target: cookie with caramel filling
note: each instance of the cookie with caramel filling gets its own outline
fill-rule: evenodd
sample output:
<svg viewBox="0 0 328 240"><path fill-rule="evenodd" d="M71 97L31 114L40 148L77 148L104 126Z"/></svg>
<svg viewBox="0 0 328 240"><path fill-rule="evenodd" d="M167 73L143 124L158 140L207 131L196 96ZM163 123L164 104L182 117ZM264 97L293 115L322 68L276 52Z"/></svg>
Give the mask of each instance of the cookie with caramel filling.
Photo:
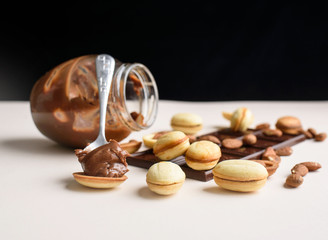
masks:
<svg viewBox="0 0 328 240"><path fill-rule="evenodd" d="M267 180L268 172L264 166L259 163L252 161L238 159L240 160L228 160L220 162L213 170L213 177L216 184L225 189L233 191L242 192L249 192L256 191L263 187Z"/></svg>
<svg viewBox="0 0 328 240"><path fill-rule="evenodd" d="M200 141L198 141L191 144L187 151L185 155L185 160L188 166L193 169L198 170L205 170L212 169L218 162L221 156L221 151L220 147L216 144L210 141L204 140Z"/></svg>
<svg viewBox="0 0 328 240"><path fill-rule="evenodd" d="M150 190L160 195L170 195L176 193L182 186L185 180L186 176L182 170L179 165L171 162L160 162L151 166L148 171L146 177L146 181L148 186Z"/></svg>
<svg viewBox="0 0 328 240"><path fill-rule="evenodd" d="M187 134L195 134L200 131L203 127L203 125L202 118L198 115L191 113L178 113L173 116L171 120L171 128L172 126L173 130L185 132L183 133Z"/></svg>
<svg viewBox="0 0 328 240"><path fill-rule="evenodd" d="M302 130L302 126L301 122L297 117L289 116L286 116L279 118L276 123L276 128L281 130L284 133L288 134L295 135L299 134Z"/></svg>
<svg viewBox="0 0 328 240"><path fill-rule="evenodd" d="M155 156L162 160L170 160L184 154L187 150L190 145L189 140L189 139L183 132L179 131L174 131L167 133L158 138L156 142L153 147L153 152Z"/></svg>

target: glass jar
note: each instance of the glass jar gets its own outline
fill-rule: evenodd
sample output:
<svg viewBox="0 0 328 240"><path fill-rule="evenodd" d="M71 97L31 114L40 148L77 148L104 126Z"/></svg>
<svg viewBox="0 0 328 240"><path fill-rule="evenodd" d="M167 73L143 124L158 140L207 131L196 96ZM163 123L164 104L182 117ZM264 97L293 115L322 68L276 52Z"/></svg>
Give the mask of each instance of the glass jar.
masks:
<svg viewBox="0 0 328 240"><path fill-rule="evenodd" d="M87 55L72 59L61 64L49 71L37 81L33 87L30 97L30 104L32 117L35 124L39 131L47 137L61 144L75 148L83 148L97 138L99 127L99 106L97 80L95 62L97 55ZM158 90L154 79L151 73L147 67L139 63L122 63L115 59L115 69L108 101L106 117L105 135L107 139L113 139L120 141L128 136L131 132L149 128L154 122L157 116L158 100Z"/></svg>

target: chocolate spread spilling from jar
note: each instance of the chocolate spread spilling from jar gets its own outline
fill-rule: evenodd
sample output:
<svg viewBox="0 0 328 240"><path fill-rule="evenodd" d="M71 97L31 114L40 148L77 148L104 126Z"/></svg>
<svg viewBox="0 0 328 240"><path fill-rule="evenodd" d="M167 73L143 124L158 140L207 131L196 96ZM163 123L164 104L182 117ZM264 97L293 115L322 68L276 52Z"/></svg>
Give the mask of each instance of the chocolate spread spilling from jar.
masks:
<svg viewBox="0 0 328 240"><path fill-rule="evenodd" d="M97 55L86 55L69 60L55 67L44 75L35 83L30 96L30 104L33 121L42 134L55 141L61 144L76 148L85 148L88 144L96 139L99 131L99 106L98 91L95 61ZM120 141L127 137L131 132L146 129L153 124L157 114L158 96L157 86L153 77L149 70L144 65L137 63L123 63L115 59L115 67L107 107L105 129L106 140L113 139Z"/></svg>
<svg viewBox="0 0 328 240"><path fill-rule="evenodd" d="M61 64L49 71L37 81L32 90L30 98L31 110L33 119L37 127L44 135L57 142L75 148L83 148L97 137L99 125L99 108L98 91L95 64L96 55L88 55L72 59ZM123 107L118 104L109 101L107 109L106 118L105 134L108 139L113 139L120 141L128 136L132 131L121 122L115 112L119 111ZM139 96L142 85L135 75L129 74L134 77L128 80L133 83L133 88ZM116 60L116 68L118 68L123 64Z"/></svg>
<svg viewBox="0 0 328 240"><path fill-rule="evenodd" d="M81 149L76 149L75 153L78 159L81 164L85 174L90 176L94 176L115 178L122 177L125 173L129 171L127 168L128 165L126 161L126 157L129 156L129 153L121 148L118 142L114 140L110 140L109 143L97 148L90 152L86 152Z"/></svg>

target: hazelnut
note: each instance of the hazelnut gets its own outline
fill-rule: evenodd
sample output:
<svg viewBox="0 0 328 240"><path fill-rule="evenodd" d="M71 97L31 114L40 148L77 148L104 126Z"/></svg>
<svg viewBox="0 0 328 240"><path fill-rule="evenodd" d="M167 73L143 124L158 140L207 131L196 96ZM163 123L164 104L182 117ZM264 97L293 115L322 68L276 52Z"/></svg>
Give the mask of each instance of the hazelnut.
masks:
<svg viewBox="0 0 328 240"><path fill-rule="evenodd" d="M283 133L281 130L277 129L265 129L264 131L263 129L263 134L267 136L271 136L280 137L284 134Z"/></svg>
<svg viewBox="0 0 328 240"><path fill-rule="evenodd" d="M283 147L275 150L276 154L279 156L290 156L293 152L292 148L289 146L285 146L287 147Z"/></svg>
<svg viewBox="0 0 328 240"><path fill-rule="evenodd" d="M302 130L301 133L303 133L307 139L311 139L315 137L314 136L311 132L307 130L308 131Z"/></svg>
<svg viewBox="0 0 328 240"><path fill-rule="evenodd" d="M317 131L313 128L309 128L308 131L309 132L313 135L311 136L313 136L317 135Z"/></svg>
<svg viewBox="0 0 328 240"><path fill-rule="evenodd" d="M300 174L296 173L292 174L291 174L287 177L286 182L286 184L287 186L295 188L299 186L303 183L303 178Z"/></svg>
<svg viewBox="0 0 328 240"><path fill-rule="evenodd" d="M270 128L270 124L268 123L263 123L256 125L255 129L257 130L261 130Z"/></svg>
<svg viewBox="0 0 328 240"><path fill-rule="evenodd" d="M294 174L298 173L299 174L303 177L304 176L308 173L309 170L308 169L305 165L301 164L297 164L291 169L291 173Z"/></svg>
<svg viewBox="0 0 328 240"><path fill-rule="evenodd" d="M235 149L240 148L243 144L243 142L239 139L227 138L222 141L222 146L229 149Z"/></svg>
<svg viewBox="0 0 328 240"><path fill-rule="evenodd" d="M197 137L197 141L204 140L210 141L219 145L221 144L221 142L216 136L210 135L205 135L207 136L203 136Z"/></svg>
<svg viewBox="0 0 328 240"><path fill-rule="evenodd" d="M299 163L301 164L305 166L306 166L309 171L315 171L321 168L321 164L317 162L301 162L303 163Z"/></svg>
<svg viewBox="0 0 328 240"><path fill-rule="evenodd" d="M248 134L244 136L243 139L243 143L246 145L254 145L257 141L257 137L253 134Z"/></svg>
<svg viewBox="0 0 328 240"><path fill-rule="evenodd" d="M315 138L315 141L324 141L326 139L327 135L326 133L318 133L320 134L316 134L314 138Z"/></svg>

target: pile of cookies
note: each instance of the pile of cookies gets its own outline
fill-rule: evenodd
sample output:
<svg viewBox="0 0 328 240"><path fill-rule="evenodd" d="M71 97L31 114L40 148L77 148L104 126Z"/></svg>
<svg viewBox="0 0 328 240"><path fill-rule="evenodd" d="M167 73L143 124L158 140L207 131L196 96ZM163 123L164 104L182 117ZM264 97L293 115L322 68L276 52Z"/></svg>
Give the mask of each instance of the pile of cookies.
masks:
<svg viewBox="0 0 328 240"><path fill-rule="evenodd" d="M199 170L211 169L217 164L221 156L221 151L219 145L210 141L206 140L195 141L194 135L201 130L203 126L201 117L195 114L189 113L180 113L173 116L171 120L171 124L173 131L150 134L143 137L143 141L145 145L153 149L153 153L161 160L165 161L173 159L181 155L185 155L185 160L188 166L194 169ZM170 163L176 167L169 166L173 171L167 171L168 166L167 162L160 162L155 164L148 170L147 179L147 183L150 189L155 192L163 195L172 194L174 190L177 191L182 186L181 181L182 178L180 172L183 172L178 164ZM180 175L178 187L171 188L167 191L163 190L167 189L167 184L172 184L169 186L176 186L176 181L168 182L166 179L165 184L161 181L163 173L161 173L157 170L161 168L166 168L166 173L170 178L175 179L176 175ZM163 189L159 192L158 188L154 188L154 182L158 185L164 185ZM179 171L175 169L180 169Z"/></svg>
<svg viewBox="0 0 328 240"><path fill-rule="evenodd" d="M237 109L232 113L222 112L222 116L230 122L229 131L235 133L228 137L221 138L221 136L209 135L197 136L197 134L203 127L203 122L201 117L196 114L190 113L179 113L174 115L171 119L171 124L172 130L153 133L143 136L143 141L144 145L151 150L151 155L156 157L156 162L148 170L146 177L146 181L150 190L160 195L170 195L176 193L183 185L186 178L186 168L170 161L171 160L183 156L184 161L188 169L198 173L203 171L211 173L216 184L221 187L232 191L243 192L250 192L259 190L264 186L269 176L272 176L276 171L281 161L281 156L288 156L292 154L292 149L288 146L275 149L269 146L262 151L259 159L255 159L250 157L246 159L226 159L224 153L228 150L241 151L248 146L250 148L256 145L259 140L260 136L255 134L256 130L268 138L273 139L288 135L302 135L302 139L308 138L317 141L324 141L326 137L326 133L317 133L315 128L303 129L301 122L298 118L290 116L285 116L278 119L273 130L268 123L262 123L257 125L253 132L248 130L254 120L254 116L248 108L243 107ZM295 166L291 171L291 175L286 178L286 186L293 187L299 187L303 182L303 178L308 171L314 171L322 167L320 164L315 162L303 162ZM137 152L143 142L132 140L130 142L119 144L123 149L131 154ZM233 137L236 132L240 137Z"/></svg>
<svg viewBox="0 0 328 240"><path fill-rule="evenodd" d="M214 180L221 187L230 190L244 192L255 191L264 186L268 176L268 172L262 163L245 160L232 160L219 163L221 155L220 140L214 136L205 136L198 138L193 136L202 129L202 120L200 116L190 113L180 113L173 116L171 120L171 124L173 131L156 133L150 134L143 137L143 141L146 146L153 148L153 152L159 159L164 161L155 164L148 170L147 181L150 190L163 195L171 194L178 190L182 186L181 182L182 177L181 171L176 169L181 169L177 164L169 163L175 165L174 170L168 171L168 162L163 162L184 155L186 164L191 168L195 170L206 170L213 169ZM246 108L239 108L233 113L224 115L231 123L231 128L235 131L246 131L254 118L252 113ZM229 148L236 148L240 147L244 144L256 143L256 136L252 135L248 135L244 137L244 142L236 139L227 139L223 140L222 145ZM158 170L165 167L165 174L169 175L173 179L180 179L169 182L168 180L162 181L163 177L163 173ZM162 190L159 190L159 186L162 186ZM166 186L172 186L168 190ZM157 187L154 189L154 182ZM176 175L181 176L177 178Z"/></svg>
<svg viewBox="0 0 328 240"><path fill-rule="evenodd" d="M158 175L162 164L167 165L168 161L184 154L186 164L191 168L195 170L207 170L212 169L213 176L215 183L221 187L232 191L245 192L256 191L263 187L268 177L274 173L278 167L281 160L279 156L288 156L292 154L292 147L285 147L276 150L269 146L262 155L261 159L251 160L253 161L237 159L219 162L221 155L221 150L220 146L231 149L237 149L243 146L256 144L258 138L253 134L245 134L242 139L227 138L220 141L217 137L210 135L199 137L194 137L202 128L202 121L201 117L191 113L181 113L174 115L171 119L171 124L173 131L168 131L149 134L143 137L143 141L146 146L153 149L154 155L162 161L155 164L149 169L150 174L147 174L147 181L149 189L160 194L171 194L180 189L183 176L179 173L180 177L179 180L171 181L156 181L154 170ZM279 137L284 134L295 135L306 132L311 132L313 138L318 141L322 141L326 138L324 133L317 134L311 129L304 131L298 118L290 116L285 116L277 120L275 129L271 129L269 123L263 123L256 126L256 129L261 129L265 136ZM254 117L250 110L246 108L239 108L232 113L223 112L223 117L230 121L230 129L237 132L246 132L250 125L253 123ZM176 189L165 192L154 191L153 183L160 185L174 185L178 183ZM171 170L173 180L176 173L182 171ZM177 164L173 169L178 169L180 168ZM170 172L166 170L166 175ZM318 135L322 137L314 137Z"/></svg>

